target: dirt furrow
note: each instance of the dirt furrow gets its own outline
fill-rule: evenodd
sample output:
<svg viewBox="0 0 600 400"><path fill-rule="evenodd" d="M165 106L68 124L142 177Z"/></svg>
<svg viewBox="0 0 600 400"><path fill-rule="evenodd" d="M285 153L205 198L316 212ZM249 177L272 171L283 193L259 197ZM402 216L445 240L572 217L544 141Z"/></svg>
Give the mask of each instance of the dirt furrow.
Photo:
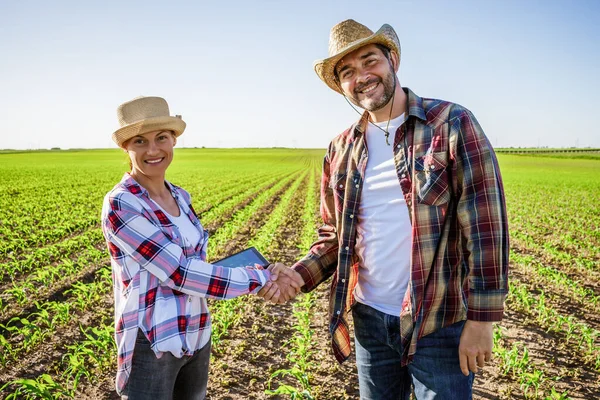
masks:
<svg viewBox="0 0 600 400"><path fill-rule="evenodd" d="M269 213L277 204L281 196L293 181L291 181L283 187L263 205L251 219L246 226L241 229L228 243L226 252L234 252L243 249L248 240L255 231L259 230L266 220ZM93 384L86 381L82 381L78 398L87 399L108 399L115 400L119 398L114 390L114 382L115 370L110 371L104 371L98 379L98 383ZM233 217L237 211L242 209L249 204L256 196L251 199L247 199L235 208L233 212L219 220L209 224L208 229L217 230L220 225ZM112 307L112 297L106 301L110 301Z"/></svg>

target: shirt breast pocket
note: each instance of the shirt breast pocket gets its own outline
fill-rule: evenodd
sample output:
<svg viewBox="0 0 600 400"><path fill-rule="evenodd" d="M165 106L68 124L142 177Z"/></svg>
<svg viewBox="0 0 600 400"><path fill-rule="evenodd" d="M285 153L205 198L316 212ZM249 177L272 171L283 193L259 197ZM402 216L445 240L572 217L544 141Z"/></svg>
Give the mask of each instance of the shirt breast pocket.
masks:
<svg viewBox="0 0 600 400"><path fill-rule="evenodd" d="M428 205L439 206L449 202L451 195L449 184L448 163L448 154L445 152L434 152L415 159L415 166L416 190L419 203Z"/></svg>
<svg viewBox="0 0 600 400"><path fill-rule="evenodd" d="M338 173L334 174L333 178L330 182L331 189L332 189L334 194L335 204L343 204L344 199L345 195L346 183L346 178L347 174L345 173Z"/></svg>

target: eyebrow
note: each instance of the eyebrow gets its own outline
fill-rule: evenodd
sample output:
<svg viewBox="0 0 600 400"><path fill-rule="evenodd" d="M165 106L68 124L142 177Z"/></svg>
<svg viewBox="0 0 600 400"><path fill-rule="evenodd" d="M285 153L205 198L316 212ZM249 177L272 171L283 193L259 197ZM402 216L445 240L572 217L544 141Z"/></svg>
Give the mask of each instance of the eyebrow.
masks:
<svg viewBox="0 0 600 400"><path fill-rule="evenodd" d="M359 57L360 60L363 60L373 55L375 55L377 54L373 51L371 51ZM339 75L345 70L351 67L348 66L350 65L345 65L339 69L336 73Z"/></svg>
<svg viewBox="0 0 600 400"><path fill-rule="evenodd" d="M168 130L163 130L158 132L155 135L155 137L160 135L163 134L171 132ZM138 138L145 139L147 138L141 135L137 135L132 138L133 139Z"/></svg>

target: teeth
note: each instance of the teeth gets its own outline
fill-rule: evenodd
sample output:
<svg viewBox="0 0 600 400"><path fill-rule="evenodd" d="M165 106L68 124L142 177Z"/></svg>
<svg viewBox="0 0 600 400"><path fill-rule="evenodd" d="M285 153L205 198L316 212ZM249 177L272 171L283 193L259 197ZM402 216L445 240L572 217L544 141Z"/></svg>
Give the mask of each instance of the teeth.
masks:
<svg viewBox="0 0 600 400"><path fill-rule="evenodd" d="M150 164L154 164L159 162L162 161L162 158L154 160L146 160L146 162Z"/></svg>
<svg viewBox="0 0 600 400"><path fill-rule="evenodd" d="M377 85L378 84L375 84L363 90L363 93L367 93L375 89Z"/></svg>

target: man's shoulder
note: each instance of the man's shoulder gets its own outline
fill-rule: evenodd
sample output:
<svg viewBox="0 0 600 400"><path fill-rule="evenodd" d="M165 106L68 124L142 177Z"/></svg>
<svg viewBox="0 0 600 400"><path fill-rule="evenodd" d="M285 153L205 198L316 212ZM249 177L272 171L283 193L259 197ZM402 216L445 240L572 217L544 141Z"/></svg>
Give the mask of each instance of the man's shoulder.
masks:
<svg viewBox="0 0 600 400"><path fill-rule="evenodd" d="M445 123L461 117L471 112L468 109L460 104L444 100L433 98L421 98L424 113L428 124L436 124Z"/></svg>
<svg viewBox="0 0 600 400"><path fill-rule="evenodd" d="M335 142L340 142L344 143L348 141L350 139L354 129L355 128L357 123L355 122L343 131L337 135L333 138L332 143Z"/></svg>
<svg viewBox="0 0 600 400"><path fill-rule="evenodd" d="M352 142L354 138L353 132L356 126L356 123L354 123L342 132L336 135L331 141L328 149L328 153L339 151L344 148L348 146L348 144Z"/></svg>

